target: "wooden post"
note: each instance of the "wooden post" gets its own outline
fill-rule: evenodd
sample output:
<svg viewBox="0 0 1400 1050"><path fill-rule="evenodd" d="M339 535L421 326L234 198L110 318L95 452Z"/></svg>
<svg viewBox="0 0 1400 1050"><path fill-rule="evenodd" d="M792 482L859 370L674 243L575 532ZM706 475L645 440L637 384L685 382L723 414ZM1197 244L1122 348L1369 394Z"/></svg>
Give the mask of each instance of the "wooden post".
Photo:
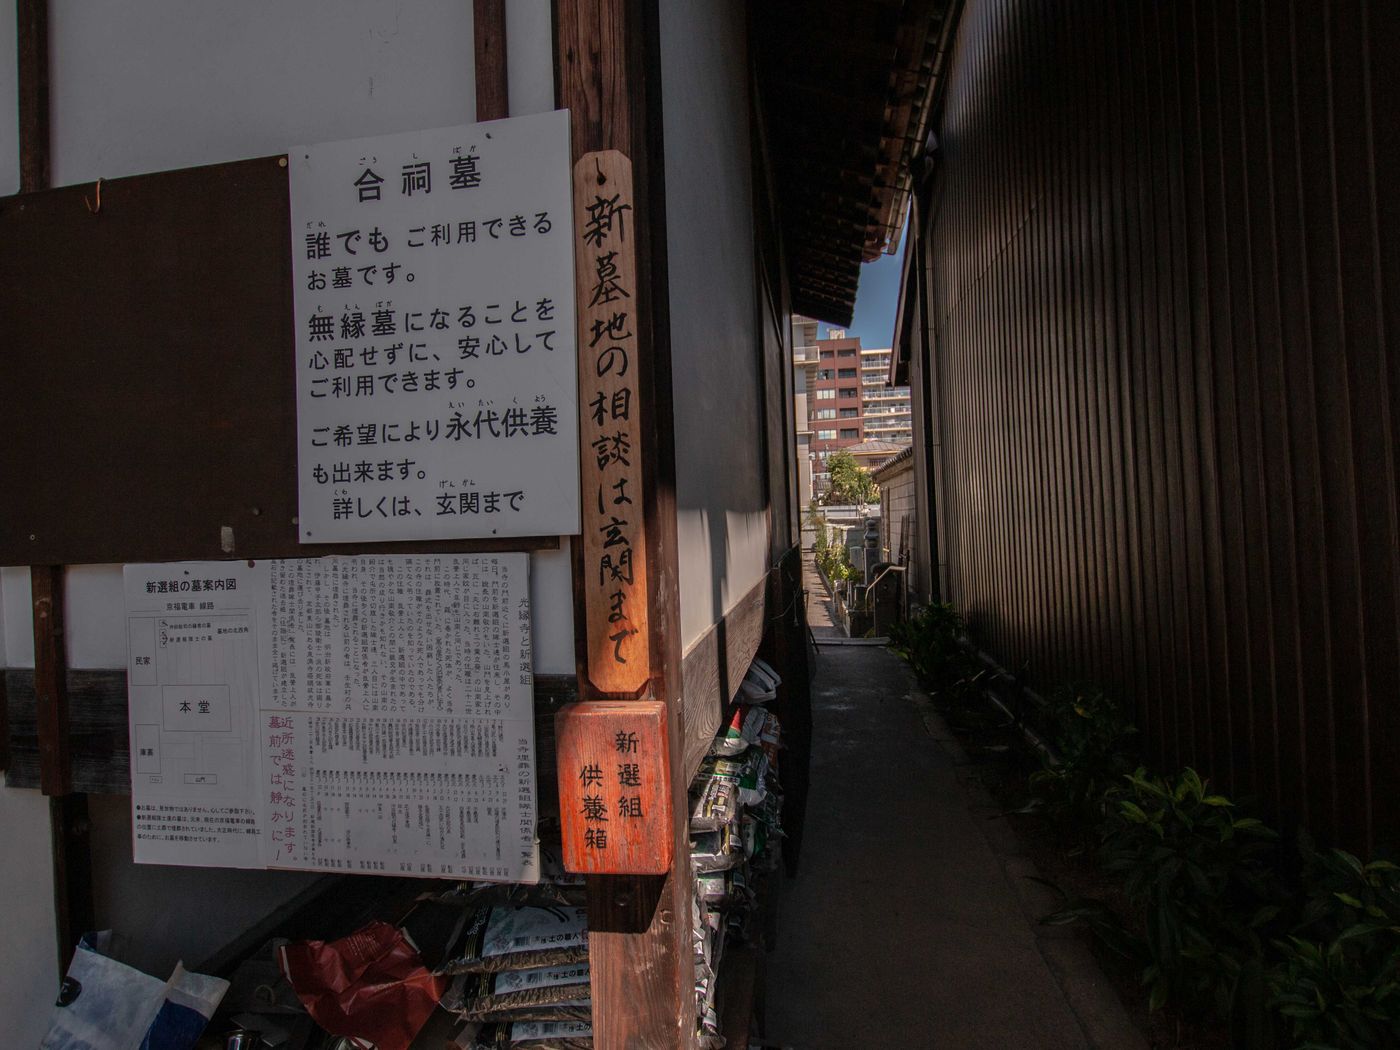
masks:
<svg viewBox="0 0 1400 1050"><path fill-rule="evenodd" d="M18 102L21 192L32 192L48 188L50 180L49 108L48 17L47 0L16 0L18 80Z"/></svg>
<svg viewBox="0 0 1400 1050"><path fill-rule="evenodd" d="M60 973L65 971L76 942L93 924L87 797L72 791L63 607L63 570L61 566L31 566L36 691L41 790L50 798L50 811L57 951ZM35 192L49 187L51 167L49 105L48 0L16 0L18 98L21 192Z"/></svg>
<svg viewBox="0 0 1400 1050"><path fill-rule="evenodd" d="M58 566L31 566L35 672L36 716L39 745L41 790L50 797L70 794L72 787L64 632L63 569Z"/></svg>
<svg viewBox="0 0 1400 1050"><path fill-rule="evenodd" d="M657 13L655 0L556 0L557 104L570 110L575 180L576 247L585 267L578 270L583 539L573 545L578 679L582 703L617 698L662 701L666 726L673 864L665 876L601 875L588 878L594 1041L600 1049L691 1047L695 1037L686 772L684 768L674 480L675 475L660 123ZM619 299L604 305L612 264L627 265L626 251L635 252L625 322ZM631 209L610 215L620 255L606 259L615 242L583 241L585 235L603 236L596 222L624 200L600 205L630 184ZM630 550L631 582L627 588L604 588L621 561L620 536ZM631 503L611 502L624 493ZM614 305L605 315L593 308Z"/></svg>
<svg viewBox="0 0 1400 1050"><path fill-rule="evenodd" d="M0 667L0 778L9 767L10 763L10 754L9 743L10 733L8 711L7 677Z"/></svg>
<svg viewBox="0 0 1400 1050"><path fill-rule="evenodd" d="M474 0L473 17L474 47L474 62L477 122L506 118L509 114L506 39L505 0Z"/></svg>
<svg viewBox="0 0 1400 1050"><path fill-rule="evenodd" d="M31 566L31 578L35 661L35 691L41 791L49 797L57 948L60 972L64 972L80 937L93 926L94 911L91 886L91 868L87 795L73 792L73 784L64 625L64 572L61 566Z"/></svg>

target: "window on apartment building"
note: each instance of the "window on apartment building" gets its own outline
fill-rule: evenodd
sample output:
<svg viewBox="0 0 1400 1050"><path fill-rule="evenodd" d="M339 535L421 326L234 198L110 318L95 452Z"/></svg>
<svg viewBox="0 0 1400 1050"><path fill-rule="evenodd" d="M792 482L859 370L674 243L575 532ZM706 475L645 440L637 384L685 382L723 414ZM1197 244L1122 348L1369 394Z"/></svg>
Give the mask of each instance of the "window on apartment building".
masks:
<svg viewBox="0 0 1400 1050"><path fill-rule="evenodd" d="M853 379L857 377L857 369L853 368L839 368L837 372L836 378L845 379Z"/></svg>
<svg viewBox="0 0 1400 1050"><path fill-rule="evenodd" d="M839 389L839 396L842 398L857 397L859 392L857 388L843 388L845 387Z"/></svg>
<svg viewBox="0 0 1400 1050"><path fill-rule="evenodd" d="M840 439L859 438L859 428L840 428Z"/></svg>
<svg viewBox="0 0 1400 1050"><path fill-rule="evenodd" d="M820 360L826 360L830 359L834 356L833 351L829 350L825 350L820 352Z"/></svg>
<svg viewBox="0 0 1400 1050"><path fill-rule="evenodd" d="M833 387L826 389L820 389L816 391L815 396L816 400L831 400L836 398L836 391Z"/></svg>
<svg viewBox="0 0 1400 1050"><path fill-rule="evenodd" d="M816 438L819 440L832 440L836 439L836 431L833 429L820 429L816 431Z"/></svg>
<svg viewBox="0 0 1400 1050"><path fill-rule="evenodd" d="M856 356L856 351L853 349L844 349L837 352L837 356L844 358L850 358Z"/></svg>
<svg viewBox="0 0 1400 1050"><path fill-rule="evenodd" d="M854 418L859 416L860 412L859 408L841 408L839 411L840 418Z"/></svg>
<svg viewBox="0 0 1400 1050"><path fill-rule="evenodd" d="M825 380L835 379L836 377L832 369L818 369L816 372L816 378L818 381Z"/></svg>
<svg viewBox="0 0 1400 1050"><path fill-rule="evenodd" d="M836 409L819 409L813 414L813 418L819 420L832 419L837 418Z"/></svg>

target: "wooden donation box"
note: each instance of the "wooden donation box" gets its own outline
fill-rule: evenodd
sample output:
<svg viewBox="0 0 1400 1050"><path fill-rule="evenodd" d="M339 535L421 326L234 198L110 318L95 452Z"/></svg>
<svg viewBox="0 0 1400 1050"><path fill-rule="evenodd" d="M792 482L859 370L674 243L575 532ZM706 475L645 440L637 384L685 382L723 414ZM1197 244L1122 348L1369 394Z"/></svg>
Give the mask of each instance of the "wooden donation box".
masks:
<svg viewBox="0 0 1400 1050"><path fill-rule="evenodd" d="M674 849L671 813L669 758L665 703L660 701L577 702L561 709L556 717L557 760L565 868L571 871L594 874L664 874L670 870Z"/></svg>

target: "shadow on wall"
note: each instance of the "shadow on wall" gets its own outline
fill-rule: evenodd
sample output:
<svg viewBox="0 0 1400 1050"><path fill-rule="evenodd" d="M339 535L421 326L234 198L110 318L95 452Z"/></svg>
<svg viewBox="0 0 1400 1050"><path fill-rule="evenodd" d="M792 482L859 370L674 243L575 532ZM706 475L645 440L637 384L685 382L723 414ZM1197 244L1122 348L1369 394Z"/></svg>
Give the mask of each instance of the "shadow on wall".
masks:
<svg viewBox="0 0 1400 1050"><path fill-rule="evenodd" d="M270 913L273 909L323 877L320 873L219 869L138 864L132 861L130 797L89 796L92 823L93 889L97 927L112 928L124 939L122 960L150 974L169 973L178 960L193 967Z"/></svg>

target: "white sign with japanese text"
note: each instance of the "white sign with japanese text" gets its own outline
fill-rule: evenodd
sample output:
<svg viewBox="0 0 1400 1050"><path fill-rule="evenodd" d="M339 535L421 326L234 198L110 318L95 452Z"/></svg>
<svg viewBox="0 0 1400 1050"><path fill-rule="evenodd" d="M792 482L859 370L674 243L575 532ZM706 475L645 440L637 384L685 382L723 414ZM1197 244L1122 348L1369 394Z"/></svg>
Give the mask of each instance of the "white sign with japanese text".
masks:
<svg viewBox="0 0 1400 1050"><path fill-rule="evenodd" d="M539 874L527 555L430 554L126 566L134 857L138 862L231 867L265 867L535 882Z"/></svg>
<svg viewBox="0 0 1400 1050"><path fill-rule="evenodd" d="M128 692L132 793L133 854L136 862L227 867L261 867L258 757L260 704L270 647L269 581L265 564L250 568L245 561L126 566L124 572L128 636Z"/></svg>
<svg viewBox="0 0 1400 1050"><path fill-rule="evenodd" d="M557 111L472 125L300 147L289 152L298 419L299 537L303 544L575 534L579 528L578 417L568 113Z"/></svg>

